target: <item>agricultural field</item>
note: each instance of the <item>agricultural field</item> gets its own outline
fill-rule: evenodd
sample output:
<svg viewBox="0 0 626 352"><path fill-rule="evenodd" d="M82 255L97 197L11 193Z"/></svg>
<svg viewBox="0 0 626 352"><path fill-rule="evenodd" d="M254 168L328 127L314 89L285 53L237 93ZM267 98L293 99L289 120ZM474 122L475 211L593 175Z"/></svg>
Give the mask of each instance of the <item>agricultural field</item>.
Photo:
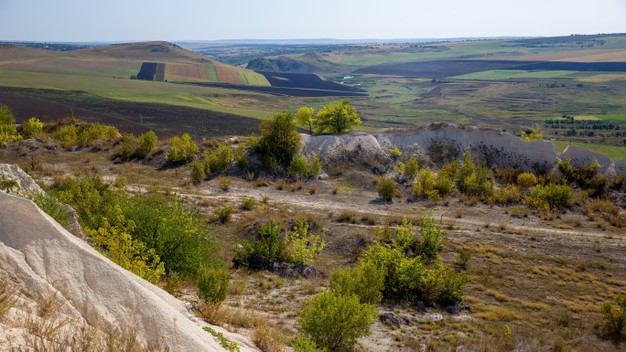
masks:
<svg viewBox="0 0 626 352"><path fill-rule="evenodd" d="M162 104L185 108L201 109L217 113L264 119L279 111L294 111L300 106L319 107L347 97L360 112L364 122L363 129L418 126L430 122L444 122L495 127L517 134L539 122L566 114L573 116L623 116L626 109L626 39L624 35L600 35L534 39L423 43L378 43L347 45L312 44L308 45L256 45L236 44L205 46L190 44L190 48L210 56L195 54L174 45L155 43L102 47L68 51L62 55L29 48L22 50L5 47L0 64L0 85L7 87L81 91L107 99L144 104ZM165 66L162 83L127 79L137 74L143 62L162 62ZM623 139L614 132L603 137L576 134L574 141L620 146ZM218 62L217 58L225 62L255 61L258 67L289 70L295 68L295 72L256 72ZM547 129L544 136L563 141L562 131ZM134 121L142 117L134 115L124 117Z"/></svg>

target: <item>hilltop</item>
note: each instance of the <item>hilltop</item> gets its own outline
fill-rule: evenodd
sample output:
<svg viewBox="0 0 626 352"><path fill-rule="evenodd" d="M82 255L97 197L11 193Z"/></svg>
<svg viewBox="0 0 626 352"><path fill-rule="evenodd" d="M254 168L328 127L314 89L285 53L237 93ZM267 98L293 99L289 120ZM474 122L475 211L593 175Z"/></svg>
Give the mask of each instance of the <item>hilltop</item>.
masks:
<svg viewBox="0 0 626 352"><path fill-rule="evenodd" d="M118 44L67 51L49 51L31 48L25 46L5 45L0 45L0 66L5 70L83 76L105 76L119 78L128 78L138 75L144 62L151 62L163 64L165 68L164 81L192 81L246 85L250 84L259 85L270 85L263 76L248 70L220 63L170 43L161 41Z"/></svg>

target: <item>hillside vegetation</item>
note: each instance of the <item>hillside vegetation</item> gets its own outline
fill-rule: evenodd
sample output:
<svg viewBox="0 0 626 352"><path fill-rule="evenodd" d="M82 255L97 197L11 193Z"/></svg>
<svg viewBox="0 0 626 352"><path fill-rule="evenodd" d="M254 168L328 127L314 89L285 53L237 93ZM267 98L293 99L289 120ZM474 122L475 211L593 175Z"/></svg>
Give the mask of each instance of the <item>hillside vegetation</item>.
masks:
<svg viewBox="0 0 626 352"><path fill-rule="evenodd" d="M354 350L393 351L468 349L473 350L621 350L624 333L612 323L619 322L626 283L626 262L622 252L626 215L624 175L605 174L599 162L576 164L568 159L556 160L553 168L522 169L535 163L506 167L486 159L491 154L478 151L456 153L442 144L433 143L438 149L426 148L434 159L425 158L417 148L407 148L400 141L409 141L408 132L387 131L375 148L363 141L376 139L373 135L334 130L340 136L298 134L296 115L282 112L261 123L259 135L197 140L186 134L163 141L150 132L137 136L119 134L115 128L68 119L52 124L10 125L0 160L16 162L44 183L53 202L38 202L42 208L60 219L58 202L74 205L86 234L94 247L120 265L190 301L196 314L207 322L248 333L262 351ZM300 109L313 125L331 117L326 113L312 117L313 110ZM324 111L346 107L344 119L357 113L346 103L328 104ZM217 330L206 330L228 346L232 343ZM522 144L547 148L548 142L518 140ZM328 142L336 138L354 141L340 146ZM458 128L459 134L485 131L473 128ZM397 138L398 143L381 148L385 139ZM430 126L433 131L443 131L451 126ZM6 180L1 186L10 190L16 185ZM300 154L309 148L320 154Z"/></svg>

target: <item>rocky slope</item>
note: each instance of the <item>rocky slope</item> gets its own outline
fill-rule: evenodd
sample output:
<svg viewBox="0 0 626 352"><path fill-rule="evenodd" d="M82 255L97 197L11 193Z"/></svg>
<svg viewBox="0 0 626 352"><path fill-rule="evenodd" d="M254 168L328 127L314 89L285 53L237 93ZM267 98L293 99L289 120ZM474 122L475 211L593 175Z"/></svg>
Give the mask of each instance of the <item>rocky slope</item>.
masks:
<svg viewBox="0 0 626 352"><path fill-rule="evenodd" d="M68 334L84 340L86 335L79 334L80 329L91 329L95 331L93 336L100 334L122 338L124 332L130 332L150 350L193 351L217 351L224 350L216 339L206 331L191 313L187 305L155 286L118 266L93 249L84 241L71 234L36 206L32 201L0 191L0 278L4 289L9 281L17 292L17 303L4 317L0 316L0 349L6 350L27 345L29 341L39 341L39 345L61 340L66 341ZM53 300L57 314L53 320L60 326L44 333L32 327L52 324L46 314L41 314L42 301L45 309L47 300ZM241 351L257 351L248 340L217 327L212 327L239 345ZM3 166L5 176L12 169L23 181L23 185L34 187L32 180L18 168Z"/></svg>

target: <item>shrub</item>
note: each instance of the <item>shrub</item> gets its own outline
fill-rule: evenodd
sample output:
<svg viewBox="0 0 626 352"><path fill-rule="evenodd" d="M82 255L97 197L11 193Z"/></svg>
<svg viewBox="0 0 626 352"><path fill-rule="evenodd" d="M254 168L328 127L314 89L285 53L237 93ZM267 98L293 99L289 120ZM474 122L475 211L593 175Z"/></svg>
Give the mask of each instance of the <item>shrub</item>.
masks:
<svg viewBox="0 0 626 352"><path fill-rule="evenodd" d="M436 178L435 182L433 186L436 191L443 197L450 195L454 190L454 186L453 177L448 176L444 171L440 171Z"/></svg>
<svg viewBox="0 0 626 352"><path fill-rule="evenodd" d="M404 168L404 173L403 171L404 176L410 179L414 179L417 175L419 170L419 165L415 157L410 157L407 161Z"/></svg>
<svg viewBox="0 0 626 352"><path fill-rule="evenodd" d="M218 187L225 192L229 190L232 185L232 179L227 177L220 177L218 180Z"/></svg>
<svg viewBox="0 0 626 352"><path fill-rule="evenodd" d="M465 179L464 184L465 191L467 194L481 196L488 196L492 194L494 186L493 180L487 167L482 165L477 167L474 171L469 177Z"/></svg>
<svg viewBox="0 0 626 352"><path fill-rule="evenodd" d="M219 304L226 298L229 286L230 275L225 269L215 269L203 267L199 271L196 283L198 291L198 295L205 303L214 304Z"/></svg>
<svg viewBox="0 0 626 352"><path fill-rule="evenodd" d="M56 185L54 191L60 202L71 205L78 213L80 222L84 229L97 230L102 227L119 227L120 219L126 219L129 225L132 221L134 226L125 226L124 231L131 235L132 239L145 244L145 248L154 249L168 273L177 272L182 278L194 278L201 265L217 265L215 254L215 243L207 229L199 220L196 213L188 211L177 198L152 191L131 196L119 190L115 190L97 178L80 180L70 179ZM126 241L127 236L117 236Z"/></svg>
<svg viewBox="0 0 626 352"><path fill-rule="evenodd" d="M156 146L158 142L158 137L154 131L151 130L141 135L138 139L138 146L135 152L135 157L139 158L143 158L153 151Z"/></svg>
<svg viewBox="0 0 626 352"><path fill-rule="evenodd" d="M308 301L298 319L300 329L304 335L314 341L316 346L333 351L351 351L357 338L368 333L367 327L373 323L378 310L372 305L360 303L358 295L343 295L331 290L327 290Z"/></svg>
<svg viewBox="0 0 626 352"><path fill-rule="evenodd" d="M70 223L71 215L69 211L69 207L60 203L55 197L50 196L46 194L41 194L39 195L34 195L31 199L37 206L47 214L52 217L55 221L65 228L67 228ZM2 180L0 177L0 189L2 189ZM14 184L17 186L17 183Z"/></svg>
<svg viewBox="0 0 626 352"><path fill-rule="evenodd" d="M463 289L467 281L466 277L443 265L442 260L437 254L441 247L442 236L441 225L435 224L431 214L422 219L422 238L417 237L411 223L405 221L397 229L391 244L385 243L376 243L362 256L361 263L367 265L373 265L383 272L384 280L383 297L400 301L438 301L444 304L460 301L463 295Z"/></svg>
<svg viewBox="0 0 626 352"><path fill-rule="evenodd" d="M244 170L248 168L249 162L248 156L246 155L245 150L247 150L243 147L242 147L235 149L235 161L236 165L239 170Z"/></svg>
<svg viewBox="0 0 626 352"><path fill-rule="evenodd" d="M602 310L604 317L605 322L605 326L609 335L613 337L616 342L618 342L623 339L624 335L624 329L626 326L626 295L620 295L616 300L615 304L608 302L603 305Z"/></svg>
<svg viewBox="0 0 626 352"><path fill-rule="evenodd" d="M118 150L117 154L122 160L127 161L131 159L135 155L139 145L139 141L134 135L130 134L131 135L125 135L120 142L118 146Z"/></svg>
<svg viewBox="0 0 626 352"><path fill-rule="evenodd" d="M422 169L419 173L417 180L413 182L412 189L412 193L415 197L420 198L426 198L429 192L435 189L435 175L432 170L428 169Z"/></svg>
<svg viewBox="0 0 626 352"><path fill-rule="evenodd" d="M260 224L257 236L253 241L242 241L242 246L236 249L235 259L240 262L248 265L261 258L263 258L271 262L278 262L282 261L286 258L285 251L285 243L280 239L281 231L281 227L279 223L273 220L268 221L268 222Z"/></svg>
<svg viewBox="0 0 626 352"><path fill-rule="evenodd" d="M214 210L214 214L219 222L223 224L228 222L231 220L234 209L232 206L222 206L224 207L217 208Z"/></svg>
<svg viewBox="0 0 626 352"><path fill-rule="evenodd" d="M111 219L113 223L109 223L108 217L103 219L102 224L97 230L88 228L84 229L85 235L92 239L92 245L99 250L114 262L124 268L155 284L165 272L164 264L154 248L148 248L145 243L132 238L131 234L135 229L135 223L126 219L120 207L114 207L115 216Z"/></svg>
<svg viewBox="0 0 626 352"><path fill-rule="evenodd" d="M194 157L199 151L199 148L197 144L191 137L188 133L184 133L181 137L175 136L170 139L170 149L167 155L168 161L174 164L182 164L191 161Z"/></svg>
<svg viewBox="0 0 626 352"><path fill-rule="evenodd" d="M265 166L273 172L280 165L287 167L298 150L301 142L301 137L297 130L296 123L294 117L291 113L280 113L268 120L263 121L260 126L261 136L254 147L255 152L259 154Z"/></svg>
<svg viewBox="0 0 626 352"><path fill-rule="evenodd" d="M22 138L18 133L15 124L15 119L12 110L6 105L0 105L0 146L5 145L7 141L18 140Z"/></svg>
<svg viewBox="0 0 626 352"><path fill-rule="evenodd" d="M566 158L558 163L557 167L569 182L575 182L584 189L593 191L591 195L601 194L605 189L608 183L608 179L604 175L597 173L601 166L596 160L587 165L575 166L577 167L572 166L570 159Z"/></svg>
<svg viewBox="0 0 626 352"><path fill-rule="evenodd" d="M384 288L384 282L385 276L383 270L370 261L365 263L360 263L357 267L351 268L335 269L332 273L330 283L330 289L342 295L357 295L361 303L366 303L374 305L378 305L381 301L383 296L382 292Z"/></svg>
<svg viewBox="0 0 626 352"><path fill-rule="evenodd" d="M304 157L299 155L295 155L292 159L289 165L288 170L289 175L293 177L305 177L303 178L309 177L309 165L307 161Z"/></svg>
<svg viewBox="0 0 626 352"><path fill-rule="evenodd" d="M202 182L206 177L204 166L200 161L195 161L193 162L192 171L192 177L193 183L197 184Z"/></svg>
<svg viewBox="0 0 626 352"><path fill-rule="evenodd" d="M309 177L316 177L320 175L322 171L322 163L320 158L317 154L313 154L311 157L309 168Z"/></svg>
<svg viewBox="0 0 626 352"><path fill-rule="evenodd" d="M343 133L354 127L361 125L361 120L355 107L349 105L349 101L347 99L337 104L328 104L323 106L318 112L315 119L313 121L313 125L316 127L315 134L323 133L326 131L337 134Z"/></svg>
<svg viewBox="0 0 626 352"><path fill-rule="evenodd" d="M389 153L392 158L398 158L403 155L402 154L402 153L396 145L395 145L389 149Z"/></svg>
<svg viewBox="0 0 626 352"><path fill-rule="evenodd" d="M321 235L315 235L309 232L309 225L303 218L297 219L292 232L286 236L286 246L289 252L288 256L290 257L292 263L298 265L298 264L311 265L320 254L325 246L324 240L325 234L324 228Z"/></svg>
<svg viewBox="0 0 626 352"><path fill-rule="evenodd" d="M518 175L517 178L516 182L518 186L524 189L532 187L536 185L537 184L537 180L536 176L532 173L525 172Z"/></svg>
<svg viewBox="0 0 626 352"><path fill-rule="evenodd" d="M208 152L204 154L205 160L207 164L208 169L210 169L212 174L220 173L226 170L231 163L233 156L232 148L226 145L219 145L217 151L214 153L208 153Z"/></svg>
<svg viewBox="0 0 626 352"><path fill-rule="evenodd" d="M323 349L317 346L315 342L308 338L304 336L300 335L300 336L295 337L291 344L295 351L296 352L328 352L328 349Z"/></svg>
<svg viewBox="0 0 626 352"><path fill-rule="evenodd" d="M249 211L253 209L257 204L257 200L255 198L249 197L243 197L241 201L241 203L240 207L242 210Z"/></svg>
<svg viewBox="0 0 626 352"><path fill-rule="evenodd" d="M518 187L514 185L508 185L494 192L493 197L494 201L499 204L512 204L519 203L521 199L522 195Z"/></svg>
<svg viewBox="0 0 626 352"><path fill-rule="evenodd" d="M441 222L438 226L434 222L434 218L430 212L429 214L424 216L420 222L420 226L422 239L419 245L419 249L418 253L426 260L433 260L437 255L443 246L443 236Z"/></svg>
<svg viewBox="0 0 626 352"><path fill-rule="evenodd" d="M567 185L563 185L549 184L547 185L537 185L530 191L529 195L523 199L526 204L539 210L554 210L568 207L572 198L572 189Z"/></svg>
<svg viewBox="0 0 626 352"><path fill-rule="evenodd" d="M31 138L36 135L42 133L43 131L44 124L38 119L34 117L31 117L28 121L22 124L21 133L21 135L25 138Z"/></svg>
<svg viewBox="0 0 626 352"><path fill-rule="evenodd" d="M396 184L394 180L388 177L382 177L378 179L378 183L377 190L380 198L384 201L392 201L393 197L394 197L398 194L398 190Z"/></svg>

